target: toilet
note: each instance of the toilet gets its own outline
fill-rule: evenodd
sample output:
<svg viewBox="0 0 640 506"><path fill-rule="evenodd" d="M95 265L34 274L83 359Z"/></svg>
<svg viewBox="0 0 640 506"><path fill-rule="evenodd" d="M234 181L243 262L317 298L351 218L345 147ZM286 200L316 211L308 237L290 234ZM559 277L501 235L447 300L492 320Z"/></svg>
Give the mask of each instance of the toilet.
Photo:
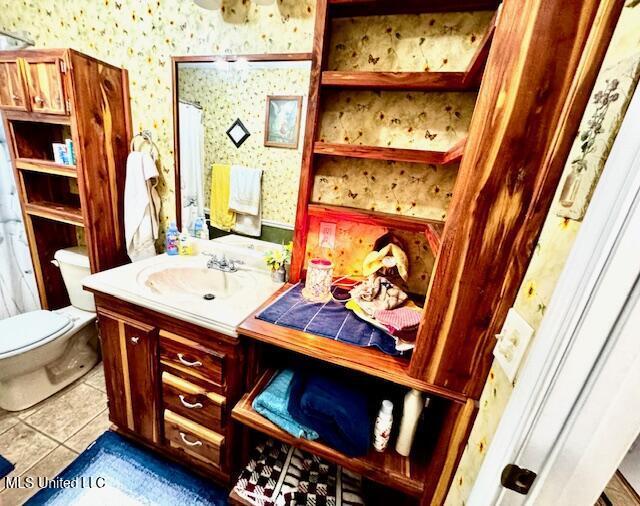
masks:
<svg viewBox="0 0 640 506"><path fill-rule="evenodd" d="M93 295L83 290L81 281L90 274L89 260L85 249L80 246L59 250L55 254L53 263L59 267L70 298L71 306L53 311L38 310L22 314L0 321L0 408L10 411L17 411L29 408L60 390L91 370L98 361L96 316Z"/></svg>

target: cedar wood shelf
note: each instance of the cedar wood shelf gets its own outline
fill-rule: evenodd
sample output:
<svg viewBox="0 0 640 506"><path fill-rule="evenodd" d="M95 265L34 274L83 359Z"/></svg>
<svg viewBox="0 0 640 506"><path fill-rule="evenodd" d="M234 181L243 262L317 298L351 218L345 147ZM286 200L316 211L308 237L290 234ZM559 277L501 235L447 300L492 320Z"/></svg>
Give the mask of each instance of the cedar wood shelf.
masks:
<svg viewBox="0 0 640 506"><path fill-rule="evenodd" d="M323 457L357 473L364 474L370 479L382 482L405 493L415 496L419 496L423 493L426 471L426 463L410 457L404 457L391 450L381 454L372 449L367 456L352 458L318 441L313 441L292 436L255 411L252 406L253 400L266 386L275 374L275 370L266 370L250 391L245 394L232 410L232 417L246 426L291 445Z"/></svg>
<svg viewBox="0 0 640 506"><path fill-rule="evenodd" d="M40 160L25 158L17 158L15 162L16 167L21 170L68 177L77 178L77 169L75 165L60 164L52 161Z"/></svg>
<svg viewBox="0 0 640 506"><path fill-rule="evenodd" d="M73 225L80 227L84 227L84 223L81 209L76 207L45 201L40 201L36 202L28 202L24 203L24 207L27 214Z"/></svg>
<svg viewBox="0 0 640 506"><path fill-rule="evenodd" d="M318 141L314 142L314 153L318 155L337 156L380 160L443 165L444 164L456 163L461 160L466 141L466 137L457 143L447 151L435 151L386 147L357 145L330 143Z"/></svg>
<svg viewBox="0 0 640 506"><path fill-rule="evenodd" d="M255 317L259 313L292 285L286 284L239 326L238 333L268 344L295 352L336 365L354 370L398 384L417 389L444 398L462 403L466 402L466 396L442 387L435 386L420 379L408 376L409 359L401 357L394 357L372 348L360 347L333 340L325 337L272 324Z"/></svg>

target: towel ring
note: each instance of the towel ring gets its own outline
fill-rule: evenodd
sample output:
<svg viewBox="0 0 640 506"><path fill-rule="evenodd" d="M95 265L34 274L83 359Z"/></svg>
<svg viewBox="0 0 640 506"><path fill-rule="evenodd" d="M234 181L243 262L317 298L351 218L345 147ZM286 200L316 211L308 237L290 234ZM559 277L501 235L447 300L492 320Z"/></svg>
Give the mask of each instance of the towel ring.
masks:
<svg viewBox="0 0 640 506"><path fill-rule="evenodd" d="M152 133L148 130L143 130L132 137L130 144L130 151L141 151L144 146L149 146L151 151L151 155L154 160L156 159L156 156L160 154L159 150L152 138ZM142 140L136 148L136 142L140 137Z"/></svg>

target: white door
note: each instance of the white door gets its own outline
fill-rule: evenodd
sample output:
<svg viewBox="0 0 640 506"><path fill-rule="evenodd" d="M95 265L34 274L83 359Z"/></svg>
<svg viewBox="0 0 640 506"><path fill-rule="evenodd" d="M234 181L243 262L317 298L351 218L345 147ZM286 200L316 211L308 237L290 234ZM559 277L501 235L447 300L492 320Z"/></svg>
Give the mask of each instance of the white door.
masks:
<svg viewBox="0 0 640 506"><path fill-rule="evenodd" d="M640 136L637 129L640 119L640 91L636 90L575 243L517 385L508 404L468 502L469 505L593 505L640 430ZM500 486L500 475L505 466L510 463L537 473L528 494L524 495Z"/></svg>

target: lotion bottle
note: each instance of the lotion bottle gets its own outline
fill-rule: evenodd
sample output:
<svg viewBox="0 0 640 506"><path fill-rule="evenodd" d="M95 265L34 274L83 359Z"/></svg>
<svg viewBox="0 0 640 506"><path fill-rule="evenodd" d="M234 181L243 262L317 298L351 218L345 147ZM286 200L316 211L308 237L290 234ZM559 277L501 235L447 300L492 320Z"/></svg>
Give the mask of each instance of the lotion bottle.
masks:
<svg viewBox="0 0 640 506"><path fill-rule="evenodd" d="M392 413L393 409L393 403L388 400L383 400L382 403L381 408L376 419L374 430L374 438L373 445L375 450L379 452L383 452L386 450L389 440L393 421L393 417Z"/></svg>
<svg viewBox="0 0 640 506"><path fill-rule="evenodd" d="M403 413L398 436L395 448L397 453L404 456L409 456L415 435L419 419L425 403L423 399L420 391L413 389L407 392L404 399Z"/></svg>

